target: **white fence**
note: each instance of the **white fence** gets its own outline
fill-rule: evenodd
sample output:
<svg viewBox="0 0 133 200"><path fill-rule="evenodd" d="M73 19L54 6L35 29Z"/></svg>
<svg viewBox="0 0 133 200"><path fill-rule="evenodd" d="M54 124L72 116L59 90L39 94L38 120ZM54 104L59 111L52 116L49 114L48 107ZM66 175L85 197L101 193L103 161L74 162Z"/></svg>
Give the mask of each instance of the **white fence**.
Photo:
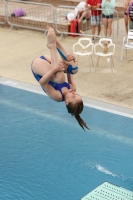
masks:
<svg viewBox="0 0 133 200"><path fill-rule="evenodd" d="M10 0L11 1L7 1L6 6L7 21L10 26L11 26L10 29L14 26L15 26L32 29L39 30L46 32L46 30L45 28L47 24L50 24L53 28L54 26L54 20L53 22L54 16L54 8L53 6L49 4L45 4L29 2L20 1ZM25 12L25 15L16 17L12 16L13 13L18 10L19 13L19 9L20 9Z"/></svg>
<svg viewBox="0 0 133 200"><path fill-rule="evenodd" d="M77 26L78 26L78 30L77 33L71 33L69 29L70 29L70 24L66 17L68 13L73 13L75 7L63 6L59 6L55 8L55 27L56 31L62 35L66 34L69 35L73 35L92 36L91 29L91 18L87 20L86 19L84 24L84 19L82 23L78 23ZM118 36L119 28L119 24L118 13L115 9L113 14L112 29L112 37L114 38ZM101 31L99 37L104 37L104 25L102 23L102 18L101 21ZM99 11L105 11L106 10L105 9L101 9L97 9L97 13ZM111 10L107 10L107 8L106 11L109 11ZM97 36L97 35L98 34L94 35Z"/></svg>
<svg viewBox="0 0 133 200"><path fill-rule="evenodd" d="M78 30L76 33L72 33L70 28L72 23L68 21L66 17L68 13L72 13L74 11L75 7L71 6L62 6L54 7L50 4L49 4L30 2L11 0L9 0L5 2L4 0L0 0L0 24L3 24L7 22L10 26L10 30L14 26L25 28L34 29L43 31L46 35L46 25L48 24L54 28L56 32L56 33L61 34L61 38L64 35L69 35L74 36L78 35L85 36L90 36L92 35L91 30L91 19L89 19L80 23L77 22ZM118 11L114 10L112 26L112 37L114 38L118 36L119 32L119 26ZM18 10L20 9L25 12L25 15L21 16L18 15L16 16L11 15ZM101 31L99 37L104 37L104 26L105 25L101 24ZM100 10L102 11L105 9L99 9L96 11Z"/></svg>
<svg viewBox="0 0 133 200"><path fill-rule="evenodd" d="M0 0L0 23L1 25L6 23L6 5L4 0Z"/></svg>

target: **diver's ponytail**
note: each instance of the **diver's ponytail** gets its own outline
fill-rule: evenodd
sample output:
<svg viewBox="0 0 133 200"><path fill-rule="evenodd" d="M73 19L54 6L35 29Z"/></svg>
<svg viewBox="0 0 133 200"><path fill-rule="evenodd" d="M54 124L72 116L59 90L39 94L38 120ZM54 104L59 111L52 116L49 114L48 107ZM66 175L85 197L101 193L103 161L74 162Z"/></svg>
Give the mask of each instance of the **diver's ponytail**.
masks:
<svg viewBox="0 0 133 200"><path fill-rule="evenodd" d="M83 120L80 116L79 114L82 112L83 108L83 101L80 102L74 105L71 103L70 103L67 105L66 106L69 113L71 113L72 116L76 116L75 117L79 124L85 132L85 128L89 129L85 122Z"/></svg>
<svg viewBox="0 0 133 200"><path fill-rule="evenodd" d="M83 129L84 130L85 130L84 127L85 127L90 130L86 124L80 116L81 115L78 115L74 117L77 119L77 120L79 124Z"/></svg>

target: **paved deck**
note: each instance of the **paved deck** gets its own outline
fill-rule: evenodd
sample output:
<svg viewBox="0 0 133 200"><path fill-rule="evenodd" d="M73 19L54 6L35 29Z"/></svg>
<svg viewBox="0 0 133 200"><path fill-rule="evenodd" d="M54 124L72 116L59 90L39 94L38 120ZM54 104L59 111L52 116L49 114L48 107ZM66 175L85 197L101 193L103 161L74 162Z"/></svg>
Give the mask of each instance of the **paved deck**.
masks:
<svg viewBox="0 0 133 200"><path fill-rule="evenodd" d="M133 68L132 51L129 51L127 58L124 53L123 60L124 61L120 62L120 54L121 50L122 40L125 35L124 19L120 19L119 23L120 25L119 37L113 40L116 45L116 49L114 57L114 64L115 66L113 71L114 73L111 72L110 65L105 58L100 60L99 66L95 72L93 67L91 74L88 66L88 59L82 56L79 61L79 71L74 77L75 81L77 85L77 91L80 95L84 97L93 99L133 109ZM31 72L31 61L36 57L43 54L49 54L49 51L46 46L46 37L42 38L43 34L41 32L29 30L13 29L9 32L7 27L4 28L0 27L0 40L1 48L0 71L0 76L36 85L38 85ZM78 37L69 37L65 38L62 38L61 42L68 51L72 53L72 44L78 40ZM94 63L96 60L94 54L93 56Z"/></svg>

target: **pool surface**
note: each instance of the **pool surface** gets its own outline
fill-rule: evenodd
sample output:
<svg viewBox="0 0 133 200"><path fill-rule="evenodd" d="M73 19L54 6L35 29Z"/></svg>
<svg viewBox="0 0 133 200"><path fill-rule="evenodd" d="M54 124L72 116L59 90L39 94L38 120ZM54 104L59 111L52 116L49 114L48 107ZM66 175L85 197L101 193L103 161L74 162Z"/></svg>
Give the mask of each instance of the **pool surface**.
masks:
<svg viewBox="0 0 133 200"><path fill-rule="evenodd" d="M106 181L124 188L133 191L133 118L119 115L85 106L84 110L81 116L92 130L84 132L73 117L67 113L64 103L59 103L55 102L44 95L0 84L0 170L0 199L3 200L72 200L78 200L102 183Z"/></svg>

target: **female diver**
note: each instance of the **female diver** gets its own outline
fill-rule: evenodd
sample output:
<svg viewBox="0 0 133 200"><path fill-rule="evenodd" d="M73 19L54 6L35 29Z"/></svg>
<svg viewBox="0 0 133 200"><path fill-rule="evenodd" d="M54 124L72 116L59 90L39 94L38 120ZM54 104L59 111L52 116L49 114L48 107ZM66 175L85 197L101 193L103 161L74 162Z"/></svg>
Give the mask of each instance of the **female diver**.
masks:
<svg viewBox="0 0 133 200"><path fill-rule="evenodd" d="M49 97L58 102L66 101L65 102L66 106L69 113L76 118L80 126L85 130L84 128L90 129L88 127L79 114L82 112L83 108L83 102L81 98L76 92L76 86L73 79L73 75L72 74L77 72L77 69L75 57L72 55L67 53L67 51L65 50L57 39L55 34L53 28L47 26L47 46L50 50L51 58L47 55L42 56L39 58L35 58L32 63L31 67L33 74L36 79L40 84L42 87L44 91ZM62 61L59 61L59 59L57 53L57 49L60 54L62 58ZM65 82L65 76L64 72L68 73L67 74L67 78L68 82Z"/></svg>

